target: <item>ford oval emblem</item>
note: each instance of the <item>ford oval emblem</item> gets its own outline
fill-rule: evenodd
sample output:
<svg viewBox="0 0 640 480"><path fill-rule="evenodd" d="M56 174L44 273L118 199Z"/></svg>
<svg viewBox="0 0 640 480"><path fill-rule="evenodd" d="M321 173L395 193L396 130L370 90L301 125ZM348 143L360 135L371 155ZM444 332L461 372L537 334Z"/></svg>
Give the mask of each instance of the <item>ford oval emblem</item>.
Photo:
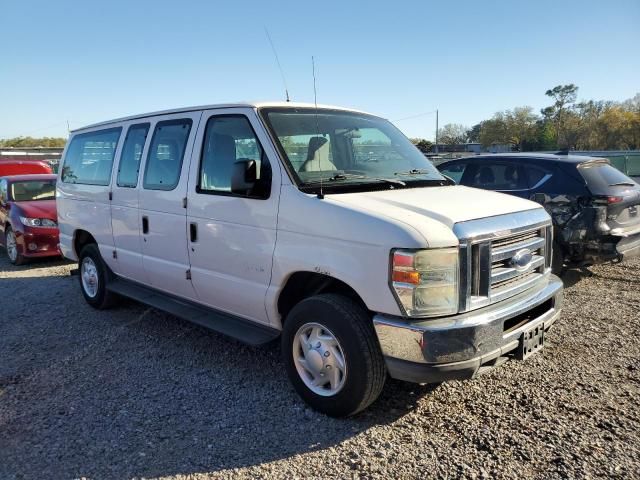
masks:
<svg viewBox="0 0 640 480"><path fill-rule="evenodd" d="M512 267L521 272L526 270L529 266L533 258L533 254L531 250L527 248L517 251L511 259L510 263Z"/></svg>

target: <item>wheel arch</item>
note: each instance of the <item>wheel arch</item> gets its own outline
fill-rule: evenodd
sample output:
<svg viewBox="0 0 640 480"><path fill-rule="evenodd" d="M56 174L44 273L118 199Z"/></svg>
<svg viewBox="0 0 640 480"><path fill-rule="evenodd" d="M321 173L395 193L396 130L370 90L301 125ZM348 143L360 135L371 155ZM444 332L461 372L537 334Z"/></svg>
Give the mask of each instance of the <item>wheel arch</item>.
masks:
<svg viewBox="0 0 640 480"><path fill-rule="evenodd" d="M85 230L79 229L74 231L73 238L73 246L74 252L77 258L80 258L80 253L85 246L92 243L97 245L97 241L95 239L92 234Z"/></svg>
<svg viewBox="0 0 640 480"><path fill-rule="evenodd" d="M321 273L310 271L300 271L290 274L283 287L278 296L277 303L277 310L281 317L282 325L286 321L286 317L293 307L301 301L312 296L324 293L333 293L340 294L352 299L368 311L366 304L356 290L345 282L335 277Z"/></svg>

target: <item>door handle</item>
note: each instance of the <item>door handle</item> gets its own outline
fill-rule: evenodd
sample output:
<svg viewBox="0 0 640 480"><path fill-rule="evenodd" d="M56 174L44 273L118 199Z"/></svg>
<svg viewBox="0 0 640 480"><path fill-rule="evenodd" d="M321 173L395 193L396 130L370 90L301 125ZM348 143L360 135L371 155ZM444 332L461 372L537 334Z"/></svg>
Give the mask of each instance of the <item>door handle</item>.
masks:
<svg viewBox="0 0 640 480"><path fill-rule="evenodd" d="M193 243L197 242L197 223L190 223L190 241Z"/></svg>
<svg viewBox="0 0 640 480"><path fill-rule="evenodd" d="M142 230L143 234L147 234L149 231L149 221L147 216L143 216L142 219Z"/></svg>

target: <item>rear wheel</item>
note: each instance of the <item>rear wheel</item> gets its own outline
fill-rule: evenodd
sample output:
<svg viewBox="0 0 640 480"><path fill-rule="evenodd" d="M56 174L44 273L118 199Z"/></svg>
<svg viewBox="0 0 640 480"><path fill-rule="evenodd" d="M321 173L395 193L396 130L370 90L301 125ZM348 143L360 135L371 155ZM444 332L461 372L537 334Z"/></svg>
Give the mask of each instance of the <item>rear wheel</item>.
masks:
<svg viewBox="0 0 640 480"><path fill-rule="evenodd" d="M112 276L111 272L103 260L96 244L89 244L82 248L79 258L79 276L82 293L86 301L93 307L99 309L103 309L111 307L116 299L115 295L107 289L107 285Z"/></svg>
<svg viewBox="0 0 640 480"><path fill-rule="evenodd" d="M282 351L288 375L296 391L312 408L331 416L341 417L352 415L364 409L376 400L383 388L386 378L386 366L373 327L369 313L356 302L344 296L333 294L322 294L304 300L294 307L287 317L282 334Z"/></svg>
<svg viewBox="0 0 640 480"><path fill-rule="evenodd" d="M10 262L15 265L19 265L23 264L25 260L24 257L20 252L17 243L16 239L15 234L10 226L7 226L5 234L5 242L6 252Z"/></svg>

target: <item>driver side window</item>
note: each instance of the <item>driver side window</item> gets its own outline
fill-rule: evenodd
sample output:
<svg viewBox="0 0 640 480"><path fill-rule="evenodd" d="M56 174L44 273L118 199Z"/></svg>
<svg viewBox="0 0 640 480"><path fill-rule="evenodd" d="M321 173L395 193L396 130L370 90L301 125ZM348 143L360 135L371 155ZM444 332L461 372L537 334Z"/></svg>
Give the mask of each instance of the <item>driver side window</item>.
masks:
<svg viewBox="0 0 640 480"><path fill-rule="evenodd" d="M211 117L207 122L200 165L197 192L213 194L243 196L264 199L269 198L271 183L271 170L261 145L247 118L242 115L221 115ZM253 188L245 195L231 192L231 186L234 163L250 161L255 162L257 180Z"/></svg>

